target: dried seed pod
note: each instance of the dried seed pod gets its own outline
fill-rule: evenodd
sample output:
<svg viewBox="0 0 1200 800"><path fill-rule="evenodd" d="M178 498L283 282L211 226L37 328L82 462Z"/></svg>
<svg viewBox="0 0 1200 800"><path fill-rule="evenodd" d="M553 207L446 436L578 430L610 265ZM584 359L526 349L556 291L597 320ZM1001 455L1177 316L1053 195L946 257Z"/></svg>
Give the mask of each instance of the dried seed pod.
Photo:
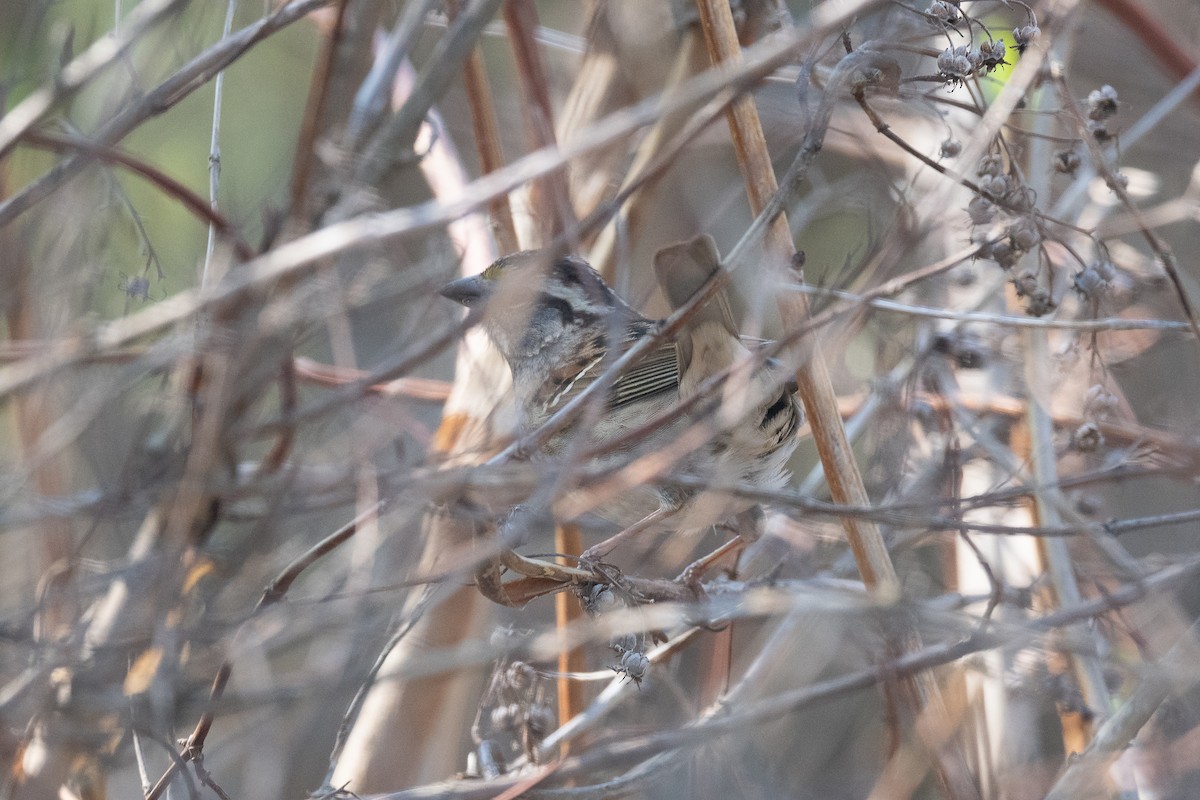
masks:
<svg viewBox="0 0 1200 800"><path fill-rule="evenodd" d="M1095 384L1086 391L1084 402L1084 413L1086 417L1097 419L1104 419L1113 414L1119 407L1119 403L1115 395L1102 384Z"/></svg>
<svg viewBox="0 0 1200 800"><path fill-rule="evenodd" d="M1105 84L1100 89L1090 92L1087 99L1087 115L1090 120L1099 121L1109 119L1117 114L1119 107L1119 99L1117 91L1111 85Z"/></svg>
<svg viewBox="0 0 1200 800"><path fill-rule="evenodd" d="M996 211L995 205L989 200L982 196L975 196L968 205L967 211L973 225L983 225L989 223L995 217Z"/></svg>
<svg viewBox="0 0 1200 800"><path fill-rule="evenodd" d="M1086 422L1078 426L1072 433L1070 445L1073 450L1083 453L1093 453L1102 446L1104 439L1102 432L1094 422Z"/></svg>
<svg viewBox="0 0 1200 800"><path fill-rule="evenodd" d="M1109 282L1103 278L1099 270L1093 265L1090 265L1073 276L1073 287L1080 295L1086 299L1092 298L1106 290L1109 286Z"/></svg>
<svg viewBox="0 0 1200 800"><path fill-rule="evenodd" d="M1055 172L1072 176L1074 176L1081 163L1081 158L1074 148L1059 151L1055 154L1053 162Z"/></svg>
<svg viewBox="0 0 1200 800"><path fill-rule="evenodd" d="M616 672L627 677L639 686L649 666L649 661L645 654L636 650L629 650L622 655L619 665L611 668Z"/></svg>
<svg viewBox="0 0 1200 800"><path fill-rule="evenodd" d="M1040 35L1040 28L1035 24L1021 26L1013 29L1014 42L1019 53L1024 53L1025 49Z"/></svg>
<svg viewBox="0 0 1200 800"><path fill-rule="evenodd" d="M972 75L976 69L976 65L968 55L968 48L961 46L956 48L947 48L940 53L937 59L937 68L944 77L952 81L960 81Z"/></svg>
<svg viewBox="0 0 1200 800"><path fill-rule="evenodd" d="M958 8L955 5L944 0L935 0L923 11L926 15L942 25L953 25L961 19L961 15Z"/></svg>
<svg viewBox="0 0 1200 800"><path fill-rule="evenodd" d="M1005 64L1005 57L1008 49L1002 40L983 41L980 45L979 51L982 61L982 65L986 70L990 72Z"/></svg>
<svg viewBox="0 0 1200 800"><path fill-rule="evenodd" d="M1042 240L1041 234L1034 219L1030 217L1020 217L1011 224L1008 229L1008 234L1014 248L1022 252L1027 252L1037 246Z"/></svg>
<svg viewBox="0 0 1200 800"><path fill-rule="evenodd" d="M1043 289L1039 289L1029 295L1027 304L1025 310L1028 315L1035 317L1041 317L1055 310L1057 306L1049 292Z"/></svg>
<svg viewBox="0 0 1200 800"><path fill-rule="evenodd" d="M1004 168L1004 160L999 154L988 154L981 157L976 170L976 174L981 177L986 176L994 176L1003 174Z"/></svg>

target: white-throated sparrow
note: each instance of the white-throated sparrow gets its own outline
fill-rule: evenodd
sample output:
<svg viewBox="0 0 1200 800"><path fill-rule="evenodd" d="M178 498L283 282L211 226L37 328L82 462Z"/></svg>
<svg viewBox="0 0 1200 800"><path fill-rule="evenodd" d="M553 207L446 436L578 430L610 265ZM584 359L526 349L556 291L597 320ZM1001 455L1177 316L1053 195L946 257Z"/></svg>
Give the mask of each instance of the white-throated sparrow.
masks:
<svg viewBox="0 0 1200 800"><path fill-rule="evenodd" d="M614 383L601 409L551 438L543 452L559 456L575 445L605 453L588 462L601 467L621 465L641 456L660 456L671 472L718 484L745 484L764 489L780 488L787 480L785 465L794 448L802 414L781 370L767 360L755 365L737 330L724 294L720 293L691 316L681 331L629 367ZM487 303L481 324L510 365L520 422L525 431L536 428L593 381L638 340L657 333L660 324L637 313L605 284L600 275L578 256L552 258L535 250L504 256L479 275L454 281L441 290L442 295L469 307ZM645 483L619 492L593 510L600 516L626 528L653 518L655 527L688 530L728 521L755 504L724 493L663 484ZM655 259L656 275L673 308L683 306L720 266L716 247L708 236L660 250ZM730 370L725 384L674 418L647 427L648 422L693 397L710 377Z"/></svg>

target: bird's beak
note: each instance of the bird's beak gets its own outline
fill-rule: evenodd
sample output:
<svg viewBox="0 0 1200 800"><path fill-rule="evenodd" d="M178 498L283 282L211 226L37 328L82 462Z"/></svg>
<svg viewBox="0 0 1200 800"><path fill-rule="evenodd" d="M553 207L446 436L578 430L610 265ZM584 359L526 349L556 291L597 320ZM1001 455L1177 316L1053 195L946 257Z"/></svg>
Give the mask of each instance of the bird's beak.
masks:
<svg viewBox="0 0 1200 800"><path fill-rule="evenodd" d="M476 305L490 294L488 283L482 278L478 276L471 276L454 281L442 287L439 292L443 296L467 307Z"/></svg>

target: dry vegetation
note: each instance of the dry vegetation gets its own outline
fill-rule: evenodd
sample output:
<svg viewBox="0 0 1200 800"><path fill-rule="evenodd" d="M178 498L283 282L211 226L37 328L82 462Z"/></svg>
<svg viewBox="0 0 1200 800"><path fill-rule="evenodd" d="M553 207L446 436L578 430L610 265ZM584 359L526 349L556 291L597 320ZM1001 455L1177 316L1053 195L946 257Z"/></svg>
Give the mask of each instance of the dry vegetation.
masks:
<svg viewBox="0 0 1200 800"><path fill-rule="evenodd" d="M0 397L7 420L0 515L0 744L5 797L454 798L1180 798L1200 795L1198 472L1200 136L1199 10L1184 0L891 1L393 0L32 0L0 6L0 274L7 336L0 345ZM538 451L552 432L583 423L631 355L538 430L515 425L506 364L437 288L509 251L552 246L581 254L648 317L669 316L649 266L660 247L708 232L726 256L744 332L780 342L774 353L794 372L808 420L786 489L722 485L763 505L765 534L689 583L680 573L730 540L731 530L632 536L600 560L579 554L612 532L586 513L639 483L687 486L667 457L598 468L585 454L549 463ZM708 396L728 398L733 377L714 375Z"/></svg>

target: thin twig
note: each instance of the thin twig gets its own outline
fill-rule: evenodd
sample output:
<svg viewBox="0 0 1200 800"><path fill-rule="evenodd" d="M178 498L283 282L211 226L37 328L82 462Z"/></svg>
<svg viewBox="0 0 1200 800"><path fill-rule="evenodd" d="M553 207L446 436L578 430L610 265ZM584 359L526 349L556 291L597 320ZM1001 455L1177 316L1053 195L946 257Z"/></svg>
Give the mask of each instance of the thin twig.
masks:
<svg viewBox="0 0 1200 800"><path fill-rule="evenodd" d="M218 197L221 165L220 142L220 126L223 103L225 71L221 70L217 74L214 81L214 98L209 157L209 203L214 212L218 209ZM210 223L208 230L205 257L201 268L200 283L201 290L210 283L210 270L216 242L216 228ZM232 31L233 19L238 0L227 0L227 7L222 34L222 38L228 37Z"/></svg>
<svg viewBox="0 0 1200 800"><path fill-rule="evenodd" d="M256 252L243 239L235 226L204 199L182 183L141 159L120 149L89 139L74 135L53 133L40 130L30 130L24 136L21 143L61 153L81 152L89 154L104 162L120 165L139 175L158 187L167 195L177 200L191 213L208 224L221 236L227 239L238 257L249 260Z"/></svg>
<svg viewBox="0 0 1200 800"><path fill-rule="evenodd" d="M119 59L153 27L178 6L183 5L182 0L145 0L124 21L123 29L116 35L99 37L82 53L65 65L47 84L32 92L0 118L0 158L6 156L23 136L57 104L71 97L110 65Z"/></svg>
<svg viewBox="0 0 1200 800"><path fill-rule="evenodd" d="M96 143L112 145L147 120L168 110L213 78L215 74L242 56L255 44L335 0L293 0L272 14L223 39L196 57L156 87L142 95L99 126L91 137ZM86 153L73 156L59 163L0 205L0 227L6 226L22 213L51 194L91 163Z"/></svg>
<svg viewBox="0 0 1200 800"><path fill-rule="evenodd" d="M367 520L375 518L379 508L368 509L311 547L285 567L264 589L250 616L251 620L264 610L281 601L294 583L304 571L352 537ZM157 800L167 788L174 777L184 765L184 761L193 761L202 754L204 745L215 717L215 707L223 695L232 671L232 663L226 659L219 667L213 679L206 708L185 743L182 751L146 795L144 800Z"/></svg>
<svg viewBox="0 0 1200 800"><path fill-rule="evenodd" d="M1193 334L1200 344L1200 323L1188 295L1174 255L1166 244L1141 217L1141 212L1130 196L1123 181L1109 165L1104 152L1088 129L1087 124L1062 73L1061 64L1052 66L1051 74L1063 106L1072 118L1091 155L1094 167L1105 180L1106 185L1115 194L1138 225L1143 237L1166 273Z"/></svg>

